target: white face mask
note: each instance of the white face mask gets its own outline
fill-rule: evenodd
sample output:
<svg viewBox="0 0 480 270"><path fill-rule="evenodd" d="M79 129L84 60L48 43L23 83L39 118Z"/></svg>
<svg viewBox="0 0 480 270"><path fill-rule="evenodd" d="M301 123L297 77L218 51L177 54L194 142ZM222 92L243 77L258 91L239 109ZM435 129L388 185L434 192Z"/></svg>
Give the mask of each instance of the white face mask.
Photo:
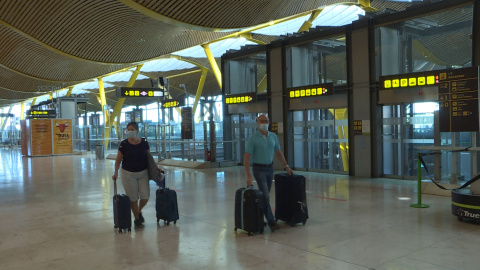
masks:
<svg viewBox="0 0 480 270"><path fill-rule="evenodd" d="M132 131L134 130L130 131L126 131L126 134L128 138L134 138L136 135L136 131Z"/></svg>
<svg viewBox="0 0 480 270"><path fill-rule="evenodd" d="M259 124L259 129L263 131L268 131L269 124Z"/></svg>

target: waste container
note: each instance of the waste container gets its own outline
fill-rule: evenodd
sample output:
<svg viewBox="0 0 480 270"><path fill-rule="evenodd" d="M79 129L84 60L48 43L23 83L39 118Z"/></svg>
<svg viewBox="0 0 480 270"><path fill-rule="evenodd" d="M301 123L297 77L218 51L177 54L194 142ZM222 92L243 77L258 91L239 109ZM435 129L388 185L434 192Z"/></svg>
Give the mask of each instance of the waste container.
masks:
<svg viewBox="0 0 480 270"><path fill-rule="evenodd" d="M104 159L104 145L96 145L95 148L96 159Z"/></svg>

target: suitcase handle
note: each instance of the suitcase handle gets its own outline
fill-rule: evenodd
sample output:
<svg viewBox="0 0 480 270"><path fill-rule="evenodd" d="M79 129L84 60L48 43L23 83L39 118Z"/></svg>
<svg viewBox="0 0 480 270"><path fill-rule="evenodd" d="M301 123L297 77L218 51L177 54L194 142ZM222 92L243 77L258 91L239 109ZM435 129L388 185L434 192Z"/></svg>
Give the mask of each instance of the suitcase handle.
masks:
<svg viewBox="0 0 480 270"><path fill-rule="evenodd" d="M117 187L116 180L112 181L114 182L114 195L117 196Z"/></svg>

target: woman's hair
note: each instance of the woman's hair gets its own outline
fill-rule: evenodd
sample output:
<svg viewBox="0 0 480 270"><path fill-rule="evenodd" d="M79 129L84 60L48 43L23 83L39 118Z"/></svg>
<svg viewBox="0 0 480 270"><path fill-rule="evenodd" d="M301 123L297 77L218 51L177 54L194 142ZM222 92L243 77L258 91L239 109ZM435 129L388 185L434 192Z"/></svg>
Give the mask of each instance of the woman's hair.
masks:
<svg viewBox="0 0 480 270"><path fill-rule="evenodd" d="M128 127L128 126L132 126L134 129L138 131L139 129L138 124L135 122L129 122L127 125L127 129Z"/></svg>

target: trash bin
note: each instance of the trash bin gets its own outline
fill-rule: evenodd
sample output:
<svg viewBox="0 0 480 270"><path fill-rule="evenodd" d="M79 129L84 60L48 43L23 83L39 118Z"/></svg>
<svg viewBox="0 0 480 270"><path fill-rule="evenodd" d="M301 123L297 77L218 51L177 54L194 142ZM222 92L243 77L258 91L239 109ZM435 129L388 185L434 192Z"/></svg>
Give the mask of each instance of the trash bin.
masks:
<svg viewBox="0 0 480 270"><path fill-rule="evenodd" d="M104 146L102 145L96 145L95 148L96 159L100 159L100 160L104 159Z"/></svg>

